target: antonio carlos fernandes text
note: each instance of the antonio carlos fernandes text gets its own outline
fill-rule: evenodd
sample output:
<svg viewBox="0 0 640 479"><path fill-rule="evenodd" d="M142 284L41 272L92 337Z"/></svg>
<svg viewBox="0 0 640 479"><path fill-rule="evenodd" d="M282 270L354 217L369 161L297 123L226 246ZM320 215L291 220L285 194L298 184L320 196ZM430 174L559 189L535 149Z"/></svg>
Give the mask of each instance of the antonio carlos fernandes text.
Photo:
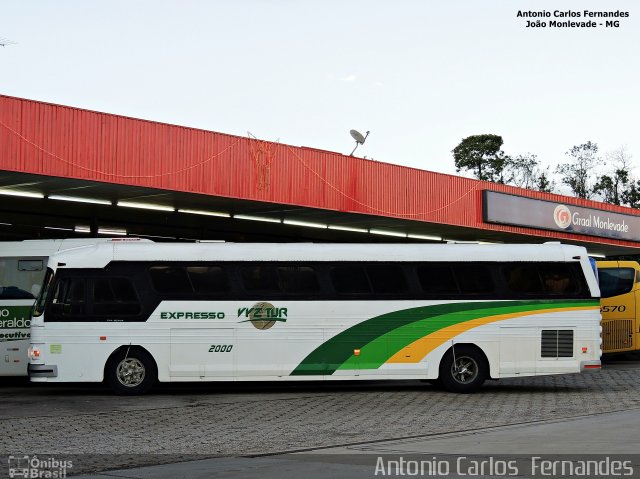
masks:
<svg viewBox="0 0 640 479"><path fill-rule="evenodd" d="M412 460L402 457L392 460L386 460L382 457L377 458L374 476L416 476L447 477L451 475L476 477L495 476L517 476L523 474L530 477L619 477L632 476L634 472L632 460L615 460L605 456L600 459L552 459L534 456L526 460L486 458L472 458L465 456L455 458L439 459L435 457L428 459Z"/></svg>

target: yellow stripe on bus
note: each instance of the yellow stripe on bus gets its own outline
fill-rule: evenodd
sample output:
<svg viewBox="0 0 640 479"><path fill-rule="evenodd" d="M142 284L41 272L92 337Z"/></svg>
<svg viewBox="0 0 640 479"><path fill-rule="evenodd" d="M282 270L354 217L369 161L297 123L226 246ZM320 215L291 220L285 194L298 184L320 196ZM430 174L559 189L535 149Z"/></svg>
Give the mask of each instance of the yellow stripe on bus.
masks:
<svg viewBox="0 0 640 479"><path fill-rule="evenodd" d="M441 345L459 335L473 328L491 323L519 317L549 313L576 311L586 311L599 310L599 307L588 306L590 307L578 307L556 308L548 309L488 316L471 320L446 327L419 339L410 344L399 351L387 360L386 363L418 363L428 354Z"/></svg>

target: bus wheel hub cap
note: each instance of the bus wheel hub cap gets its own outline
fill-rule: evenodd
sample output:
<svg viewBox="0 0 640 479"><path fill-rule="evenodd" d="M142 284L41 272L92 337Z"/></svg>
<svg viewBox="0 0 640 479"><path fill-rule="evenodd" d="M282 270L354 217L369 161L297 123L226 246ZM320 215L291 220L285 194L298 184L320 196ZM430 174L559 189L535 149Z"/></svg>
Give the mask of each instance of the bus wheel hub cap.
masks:
<svg viewBox="0 0 640 479"><path fill-rule="evenodd" d="M145 376L145 369L142 363L138 360L134 358L130 358L122 361L119 365L117 371L117 377L120 383L126 386L133 387L141 384Z"/></svg>

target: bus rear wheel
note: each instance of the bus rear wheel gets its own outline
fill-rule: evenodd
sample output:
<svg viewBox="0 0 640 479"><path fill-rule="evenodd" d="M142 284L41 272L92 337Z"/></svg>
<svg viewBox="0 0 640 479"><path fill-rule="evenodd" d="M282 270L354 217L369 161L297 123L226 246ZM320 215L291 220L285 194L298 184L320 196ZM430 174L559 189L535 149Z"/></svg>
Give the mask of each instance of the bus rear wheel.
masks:
<svg viewBox="0 0 640 479"><path fill-rule="evenodd" d="M445 389L451 392L464 393L471 393L476 391L482 386L488 375L488 368L485 357L480 351L475 348L467 346L458 346L448 351L443 358L440 365L440 374L439 379Z"/></svg>
<svg viewBox="0 0 640 479"><path fill-rule="evenodd" d="M106 376L107 382L110 387L115 393L123 395L135 395L147 393L157 380L157 369L152 357L144 351L139 349L124 349L115 354L109 361L106 368Z"/></svg>

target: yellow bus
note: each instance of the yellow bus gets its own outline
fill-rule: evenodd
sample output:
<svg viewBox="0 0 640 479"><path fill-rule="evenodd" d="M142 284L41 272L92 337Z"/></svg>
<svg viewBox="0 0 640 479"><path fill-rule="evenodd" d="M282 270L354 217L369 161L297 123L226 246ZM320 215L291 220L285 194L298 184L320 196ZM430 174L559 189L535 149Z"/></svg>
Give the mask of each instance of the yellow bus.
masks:
<svg viewBox="0 0 640 479"><path fill-rule="evenodd" d="M636 351L640 350L640 323L638 315L640 308L640 264L635 261L598 261L597 265L601 297L603 353L614 353Z"/></svg>

